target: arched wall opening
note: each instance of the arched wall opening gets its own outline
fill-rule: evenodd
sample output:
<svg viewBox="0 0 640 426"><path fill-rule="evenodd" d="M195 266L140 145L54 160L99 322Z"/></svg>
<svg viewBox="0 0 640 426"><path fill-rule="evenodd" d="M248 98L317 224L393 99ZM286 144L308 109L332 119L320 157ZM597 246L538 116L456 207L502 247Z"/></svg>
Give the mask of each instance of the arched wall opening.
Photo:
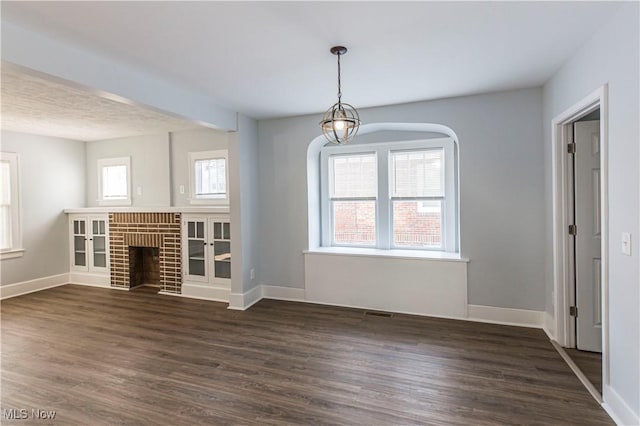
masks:
<svg viewBox="0 0 640 426"><path fill-rule="evenodd" d="M319 135L310 142L307 151L307 179L308 201L308 249L313 250L321 247L321 233L320 158L320 151L326 145L327 141L323 135ZM456 149L456 184L459 189L459 144L458 137L452 129L444 125L432 123L404 123L385 122L365 124L361 126L358 133L358 137L379 132L406 132L433 133L445 135L453 139ZM459 213L460 208L459 191L456 191L456 219L458 224L457 243L458 253L460 250Z"/></svg>

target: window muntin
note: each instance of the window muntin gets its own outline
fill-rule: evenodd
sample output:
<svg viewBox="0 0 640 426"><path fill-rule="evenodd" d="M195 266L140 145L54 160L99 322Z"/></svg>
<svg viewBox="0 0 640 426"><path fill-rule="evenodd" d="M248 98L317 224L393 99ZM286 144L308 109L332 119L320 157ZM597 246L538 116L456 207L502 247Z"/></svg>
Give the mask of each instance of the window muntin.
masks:
<svg viewBox="0 0 640 426"><path fill-rule="evenodd" d="M457 165L455 142L450 137L427 140L333 146L326 146L321 151L321 237L323 246L340 246L345 245L391 249L410 249L458 252ZM344 188L335 186L333 159L345 156L356 158L362 155L375 155L376 161L375 179L368 178L368 183L357 181L358 185L349 188L371 188L372 181L376 188L376 197L366 197L370 192L352 190L348 193L341 192ZM348 237L339 234L336 210L345 211L349 207L351 225L357 233ZM375 208L375 242L364 234L367 229L361 224ZM360 195L360 197L345 197L338 200L346 204L336 206L337 195ZM347 201L359 202L357 212L354 205L346 205ZM364 201L375 202L368 207Z"/></svg>
<svg viewBox="0 0 640 426"><path fill-rule="evenodd" d="M99 204L104 205L131 205L131 192L130 157L122 157L120 158L107 158L98 160L98 184Z"/></svg>
<svg viewBox="0 0 640 426"><path fill-rule="evenodd" d="M2 152L0 155L0 259L10 258L14 257L21 256L23 251L22 246L21 213L18 161L18 154L14 153L6 153Z"/></svg>
<svg viewBox="0 0 640 426"><path fill-rule="evenodd" d="M358 153L360 154L333 155L329 157L329 170L332 234L333 245L376 246L376 238L377 159L375 153Z"/></svg>
<svg viewBox="0 0 640 426"><path fill-rule="evenodd" d="M190 202L193 204L227 204L229 199L228 188L228 154L227 150L218 150L214 151L190 152L189 155Z"/></svg>

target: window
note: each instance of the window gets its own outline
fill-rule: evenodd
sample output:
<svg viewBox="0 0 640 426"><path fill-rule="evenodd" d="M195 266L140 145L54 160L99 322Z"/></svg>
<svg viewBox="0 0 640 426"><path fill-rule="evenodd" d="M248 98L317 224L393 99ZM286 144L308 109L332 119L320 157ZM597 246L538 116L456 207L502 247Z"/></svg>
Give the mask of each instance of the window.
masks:
<svg viewBox="0 0 640 426"><path fill-rule="evenodd" d="M130 157L98 159L98 180L99 204L104 205L131 205L131 197L130 190L131 186L130 167Z"/></svg>
<svg viewBox="0 0 640 426"><path fill-rule="evenodd" d="M416 141L340 146L327 146L321 150L321 196L322 238L323 246L344 246L367 247L382 249L415 249L457 252L457 203L455 145L451 138Z"/></svg>
<svg viewBox="0 0 640 426"><path fill-rule="evenodd" d="M195 204L228 204L228 189L227 150L216 150L218 151L195 152L189 153L191 202Z"/></svg>
<svg viewBox="0 0 640 426"><path fill-rule="evenodd" d="M0 152L0 259L12 258L22 256L24 251L22 247L21 228L19 173L18 166L18 154Z"/></svg>
<svg viewBox="0 0 640 426"><path fill-rule="evenodd" d="M365 154L333 155L329 157L330 177L330 192L332 232L332 243L336 245L363 245L370 246L376 244L376 201L377 195L376 172L376 156L374 152Z"/></svg>

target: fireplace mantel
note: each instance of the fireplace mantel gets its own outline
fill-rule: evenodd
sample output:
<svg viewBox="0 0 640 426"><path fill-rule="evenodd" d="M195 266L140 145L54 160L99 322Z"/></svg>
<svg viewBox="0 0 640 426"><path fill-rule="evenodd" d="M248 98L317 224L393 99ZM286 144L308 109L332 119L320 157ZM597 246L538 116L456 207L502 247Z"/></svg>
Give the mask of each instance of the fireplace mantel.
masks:
<svg viewBox="0 0 640 426"><path fill-rule="evenodd" d="M65 209L63 212L67 214L78 214L123 213L192 213L213 214L217 213L224 214L229 214L229 206L174 206L140 207L126 207L104 206L102 207L97 207L75 208Z"/></svg>

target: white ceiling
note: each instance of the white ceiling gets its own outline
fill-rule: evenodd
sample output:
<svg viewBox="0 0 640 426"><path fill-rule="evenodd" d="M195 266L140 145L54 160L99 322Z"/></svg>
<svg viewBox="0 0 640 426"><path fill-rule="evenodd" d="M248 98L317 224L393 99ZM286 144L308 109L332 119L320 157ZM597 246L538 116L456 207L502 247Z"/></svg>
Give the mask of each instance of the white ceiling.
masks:
<svg viewBox="0 0 640 426"><path fill-rule="evenodd" d="M76 87L36 75L25 73L19 68L3 65L1 74L2 90L2 105L1 128L5 130L50 136L83 141L90 141L149 134L164 133L198 127L196 124L139 106L107 99L101 95L80 87Z"/></svg>
<svg viewBox="0 0 640 426"><path fill-rule="evenodd" d="M613 2L232 2L15 2L2 1L2 18L84 46L133 65L183 86L209 95L221 105L256 118L287 116L322 112L336 100L336 61L328 51L332 45L345 44L350 50L343 60L343 100L359 108L542 85L563 62L585 42L620 5Z"/></svg>

